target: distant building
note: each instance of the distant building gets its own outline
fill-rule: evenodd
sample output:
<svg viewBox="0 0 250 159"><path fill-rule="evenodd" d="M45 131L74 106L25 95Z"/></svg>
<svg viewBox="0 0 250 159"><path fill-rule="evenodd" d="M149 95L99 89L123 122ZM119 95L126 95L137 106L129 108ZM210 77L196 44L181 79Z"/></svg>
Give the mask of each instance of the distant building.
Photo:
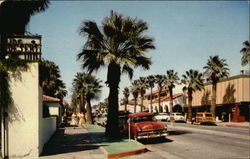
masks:
<svg viewBox="0 0 250 159"><path fill-rule="evenodd" d="M216 99L216 115L218 119L221 119L223 113L224 119L225 121L229 121L229 116L232 115L235 105L238 105L239 109L239 116L244 116L245 120L249 121L249 117L250 97L250 75L245 74L241 74L241 75L234 76L224 79L220 80L217 84ZM199 91L195 91L193 94L193 100L192 102L193 112L210 111L211 100L212 88L212 84L210 83L206 83L203 90Z"/></svg>

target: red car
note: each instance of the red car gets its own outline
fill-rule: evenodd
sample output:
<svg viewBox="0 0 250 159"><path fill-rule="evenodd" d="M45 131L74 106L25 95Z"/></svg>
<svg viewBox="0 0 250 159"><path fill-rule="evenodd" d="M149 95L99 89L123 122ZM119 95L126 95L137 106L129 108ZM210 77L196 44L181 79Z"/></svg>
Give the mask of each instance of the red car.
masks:
<svg viewBox="0 0 250 159"><path fill-rule="evenodd" d="M129 115L128 123L130 126L130 134L135 140L145 138L166 137L168 135L167 130L167 126L165 123L159 122L154 119L154 114L152 113L135 113Z"/></svg>

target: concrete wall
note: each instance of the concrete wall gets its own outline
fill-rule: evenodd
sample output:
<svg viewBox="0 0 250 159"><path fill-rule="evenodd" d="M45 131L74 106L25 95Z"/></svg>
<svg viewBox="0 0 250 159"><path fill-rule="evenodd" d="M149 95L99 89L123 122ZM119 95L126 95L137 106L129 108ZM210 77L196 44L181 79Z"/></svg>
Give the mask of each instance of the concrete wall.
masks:
<svg viewBox="0 0 250 159"><path fill-rule="evenodd" d="M13 102L8 111L8 118L6 119L7 133L7 146L8 154L9 158L26 158L30 159L37 158L42 151L43 145L47 142L51 135L55 132L56 128L56 118L43 118L42 95L42 91L39 86L38 73L38 63L31 63L29 69L20 73L20 76L15 76L19 78L11 77L10 87L12 94Z"/></svg>
<svg viewBox="0 0 250 159"><path fill-rule="evenodd" d="M42 152L44 144L47 143L56 130L56 117L47 117L49 118L44 118L42 119L42 123L40 133L40 141L39 145L40 149L39 150L39 155Z"/></svg>
<svg viewBox="0 0 250 159"><path fill-rule="evenodd" d="M39 90L38 75L38 63L31 63L29 69L29 70L25 72L21 72L19 80L13 77L12 76L10 86L13 100L13 104L9 108L8 112L9 116L6 123L8 131L8 142L9 158L33 158L38 157L39 151L39 107L41 103L39 96L40 96Z"/></svg>

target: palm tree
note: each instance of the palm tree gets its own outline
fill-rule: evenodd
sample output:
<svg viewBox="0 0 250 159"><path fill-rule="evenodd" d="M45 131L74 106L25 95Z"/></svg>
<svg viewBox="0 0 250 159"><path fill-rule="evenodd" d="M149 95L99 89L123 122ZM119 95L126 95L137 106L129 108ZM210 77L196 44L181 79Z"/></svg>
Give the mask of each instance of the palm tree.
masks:
<svg viewBox="0 0 250 159"><path fill-rule="evenodd" d="M161 112L162 112L162 108L160 104L160 97L162 90L164 86L164 83L166 79L166 76L164 75L156 75L155 77L155 81L158 87L158 111Z"/></svg>
<svg viewBox="0 0 250 159"><path fill-rule="evenodd" d="M49 2L49 0L29 1L16 1L6 0L1 3L0 8L0 18L3 23L1 23L0 28L1 34L19 34L23 35L25 33L26 27L26 26L29 22L31 16L39 12L41 12L48 8Z"/></svg>
<svg viewBox="0 0 250 159"><path fill-rule="evenodd" d="M216 89L218 81L222 78L230 76L229 75L229 70L227 67L226 60L224 59L220 59L219 56L210 56L206 65L206 66L203 67L205 70L204 74L207 78L207 80L212 82L212 91L211 106L210 110L213 115L213 117L215 117L216 103Z"/></svg>
<svg viewBox="0 0 250 159"><path fill-rule="evenodd" d="M125 87L123 91L124 99L125 108L125 112L127 112L127 108L128 100L130 93L130 92L128 87Z"/></svg>
<svg viewBox="0 0 250 159"><path fill-rule="evenodd" d="M94 21L86 21L81 25L80 34L88 38L82 50L78 55L78 60L82 60L83 69L85 69L90 73L99 70L99 68L107 66L108 70L106 83L109 88L109 95L108 99L109 103L107 124L105 134L110 137L119 137L118 114L118 98L120 78L122 73L128 73L130 80L133 76L133 68L137 67L141 67L148 70L151 64L151 59L145 56L145 53L151 49L155 48L152 43L153 39L143 34L148 28L146 22L139 20L135 18L128 17L124 17L120 14L111 11L110 16L105 18L102 23L102 25L99 29L97 25Z"/></svg>
<svg viewBox="0 0 250 159"><path fill-rule="evenodd" d="M79 101L80 106L80 110L78 111L86 113L85 112L86 96L85 97L86 92L84 84L84 75L86 74L81 73L77 73L75 76L74 80L73 78L73 82L72 84L74 88L74 92L75 96Z"/></svg>
<svg viewBox="0 0 250 159"><path fill-rule="evenodd" d="M146 83L146 78L144 77L140 77L137 83L137 87L138 87L141 98L141 105L140 110L142 113L143 109L144 95L146 91L147 86Z"/></svg>
<svg viewBox="0 0 250 159"><path fill-rule="evenodd" d="M91 100L94 99L98 99L99 95L101 92L101 87L103 87L99 84L102 82L98 79L96 79L96 77L89 74L83 73L77 73L76 78L73 80L74 86L76 89L76 90L80 88L82 90L84 90L84 96L86 100L87 119L87 121L89 124L93 124L92 112L91 107ZM82 83L79 82L81 81Z"/></svg>
<svg viewBox="0 0 250 159"><path fill-rule="evenodd" d="M250 45L249 41L245 41L244 43L243 41L244 48L242 48L240 52L241 52L243 56L242 57L241 62L242 66L243 66L247 65L250 61Z"/></svg>
<svg viewBox="0 0 250 159"><path fill-rule="evenodd" d="M185 72L187 73L181 76L183 77L182 81L186 86L188 97L188 120L191 121L192 119L192 101L193 97L192 96L193 92L195 92L197 90L201 90L203 87L202 73L200 73L196 70L189 69L191 70Z"/></svg>
<svg viewBox="0 0 250 159"><path fill-rule="evenodd" d="M173 88L175 88L175 84L178 84L179 78L177 72L174 72L174 70L167 70L166 75L166 79L164 83L167 88L168 88L170 95L170 114L174 113L173 112ZM170 120L172 123L173 118L171 116Z"/></svg>
<svg viewBox="0 0 250 159"><path fill-rule="evenodd" d="M132 82L132 87L131 85L130 91L134 98L134 113L136 113L137 100L140 90L138 86L138 81L136 80Z"/></svg>
<svg viewBox="0 0 250 159"><path fill-rule="evenodd" d="M56 97L62 100L65 97L67 93L65 85L61 79L60 79L61 77L59 68L54 62L42 59L39 64L39 83L43 90L43 93L50 96Z"/></svg>
<svg viewBox="0 0 250 159"><path fill-rule="evenodd" d="M149 75L151 76L148 76L146 82L147 80L147 84L150 89L150 112L152 113L153 112L152 101L152 91L154 87L155 81L155 77L153 75Z"/></svg>

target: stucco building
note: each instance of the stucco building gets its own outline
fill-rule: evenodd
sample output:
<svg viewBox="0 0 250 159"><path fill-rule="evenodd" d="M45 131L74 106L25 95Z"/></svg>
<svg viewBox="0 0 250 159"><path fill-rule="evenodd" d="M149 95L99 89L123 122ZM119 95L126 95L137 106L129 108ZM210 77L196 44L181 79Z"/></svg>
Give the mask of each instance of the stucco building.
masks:
<svg viewBox="0 0 250 159"><path fill-rule="evenodd" d="M217 119L221 119L223 113L224 115L224 120L227 121L232 120L228 118L232 115L235 105L238 105L239 109L239 116L244 116L245 120L249 122L249 118L250 96L250 75L242 74L240 75L234 76L224 79L220 80L217 84L216 99L216 113ZM211 83L206 83L203 90L199 91L195 91L193 94L193 100L192 102L193 112L209 111L211 103L212 85Z"/></svg>

